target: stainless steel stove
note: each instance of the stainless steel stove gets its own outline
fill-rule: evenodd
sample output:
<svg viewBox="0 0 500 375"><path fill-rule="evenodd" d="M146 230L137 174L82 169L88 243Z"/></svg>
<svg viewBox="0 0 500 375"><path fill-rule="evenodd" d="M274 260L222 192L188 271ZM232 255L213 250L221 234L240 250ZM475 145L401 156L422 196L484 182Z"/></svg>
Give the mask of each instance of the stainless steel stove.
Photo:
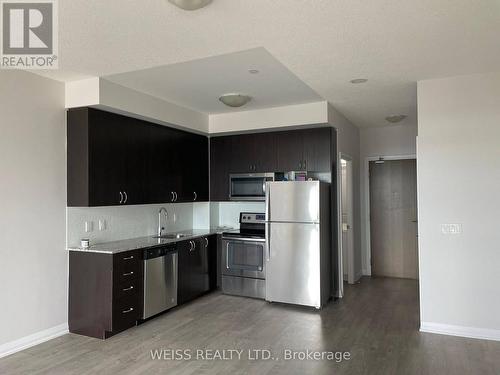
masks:
<svg viewBox="0 0 500 375"><path fill-rule="evenodd" d="M240 215L240 229L228 232L223 232L222 237L222 262L221 266L222 274L222 289L223 293L265 299L265 251L266 247L265 234L265 213L256 213L242 212Z"/></svg>

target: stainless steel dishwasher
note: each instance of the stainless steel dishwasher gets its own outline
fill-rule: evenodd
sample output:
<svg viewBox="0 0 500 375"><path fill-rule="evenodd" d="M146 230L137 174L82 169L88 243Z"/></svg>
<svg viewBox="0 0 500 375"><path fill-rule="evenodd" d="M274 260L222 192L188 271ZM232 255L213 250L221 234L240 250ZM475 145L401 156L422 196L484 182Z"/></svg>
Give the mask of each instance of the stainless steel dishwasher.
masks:
<svg viewBox="0 0 500 375"><path fill-rule="evenodd" d="M143 319L148 318L171 308L177 305L178 267L178 254L175 244L167 246L149 249L144 250L144 296Z"/></svg>

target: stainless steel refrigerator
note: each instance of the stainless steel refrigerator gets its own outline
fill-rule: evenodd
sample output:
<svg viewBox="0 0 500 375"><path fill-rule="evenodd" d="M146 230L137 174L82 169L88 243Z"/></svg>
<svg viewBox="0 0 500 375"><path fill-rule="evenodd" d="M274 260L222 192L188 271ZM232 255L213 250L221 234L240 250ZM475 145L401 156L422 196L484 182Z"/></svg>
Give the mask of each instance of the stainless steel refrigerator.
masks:
<svg viewBox="0 0 500 375"><path fill-rule="evenodd" d="M268 182L266 188L266 300L272 302L278 302L310 306L317 308L324 306L330 297L331 277L330 185L319 181L293 181L291 182Z"/></svg>

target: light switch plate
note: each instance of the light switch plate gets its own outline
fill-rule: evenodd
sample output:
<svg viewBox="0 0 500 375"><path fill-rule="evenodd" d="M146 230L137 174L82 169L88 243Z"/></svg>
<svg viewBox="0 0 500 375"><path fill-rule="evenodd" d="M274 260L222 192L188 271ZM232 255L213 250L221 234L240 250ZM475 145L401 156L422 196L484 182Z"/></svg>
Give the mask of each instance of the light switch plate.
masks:
<svg viewBox="0 0 500 375"><path fill-rule="evenodd" d="M462 232L462 224L441 224L441 230L442 234L450 235L455 234L461 234Z"/></svg>
<svg viewBox="0 0 500 375"><path fill-rule="evenodd" d="M102 219L100 219L99 222L99 231L103 231L106 230L107 226L106 220Z"/></svg>
<svg viewBox="0 0 500 375"><path fill-rule="evenodd" d="M88 233L93 231L93 222L91 221L86 221L85 224L85 232Z"/></svg>

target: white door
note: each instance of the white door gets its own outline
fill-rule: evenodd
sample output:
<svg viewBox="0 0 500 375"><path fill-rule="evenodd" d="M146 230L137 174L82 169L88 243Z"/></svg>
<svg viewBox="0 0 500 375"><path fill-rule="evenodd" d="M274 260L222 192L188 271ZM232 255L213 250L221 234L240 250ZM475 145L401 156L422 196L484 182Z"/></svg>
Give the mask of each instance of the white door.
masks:
<svg viewBox="0 0 500 375"><path fill-rule="evenodd" d="M352 160L341 158L341 203L340 207L341 215L341 240L342 258L343 280L351 284L355 283L354 248L353 225L353 183Z"/></svg>

